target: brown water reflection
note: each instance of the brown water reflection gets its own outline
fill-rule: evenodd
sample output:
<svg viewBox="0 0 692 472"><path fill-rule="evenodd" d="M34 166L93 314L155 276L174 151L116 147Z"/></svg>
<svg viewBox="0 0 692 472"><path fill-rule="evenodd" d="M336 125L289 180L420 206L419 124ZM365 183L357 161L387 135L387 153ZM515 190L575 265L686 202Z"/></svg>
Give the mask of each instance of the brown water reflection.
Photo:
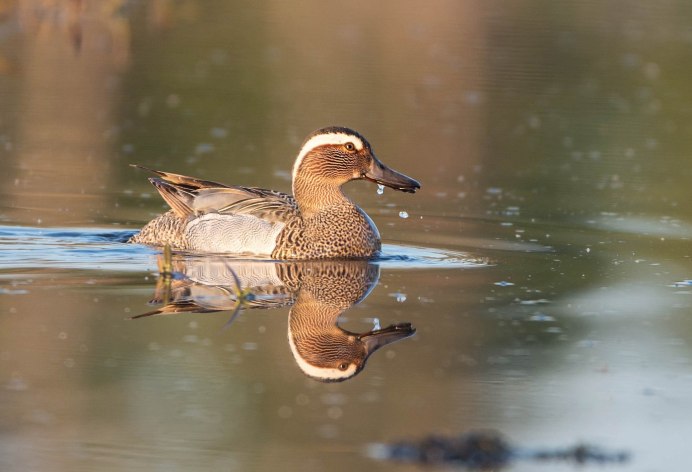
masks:
<svg viewBox="0 0 692 472"><path fill-rule="evenodd" d="M493 427L519 446L565 446L584 441L632 453L632 460L617 470L687 470L692 404L691 204L692 94L689 84L692 12L686 0L640 1L482 1L308 2L27 0L0 2L0 387L0 470L355 470L399 470L399 465L375 462L360 454L364 445ZM134 230L166 209L145 180L127 166L131 163L288 192L295 150L308 131L331 124L348 125L368 135L382 160L419 178L426 187L409 202L357 182L347 189L375 221L393 257L412 247L470 254L493 263L477 271L438 263L412 264L405 258L380 261L381 275L369 297L345 311L339 326L353 333L370 329L373 313L382 319L411 321L417 334L376 354L365 372L346 383L320 383L303 376L286 346L287 307L243 312L226 332L220 316L180 315L133 323L125 319L147 310L156 262L145 248L94 241L94 231Z"/></svg>
<svg viewBox="0 0 692 472"><path fill-rule="evenodd" d="M320 381L345 381L360 373L371 355L383 346L413 335L415 330L410 323L399 323L382 328L378 325L370 331L355 333L339 327L339 318L347 310L367 297L379 279L379 265L366 261L325 261L285 263L270 261L244 261L212 256L202 257L176 256L175 261L167 261L160 255L159 267L172 267L174 272L164 272L159 275L155 296L151 303L164 305L155 310L133 317L137 319L151 316L179 313L212 313L222 311L233 311L227 326L232 323L242 309L264 309L291 306L288 316L288 342L297 364L306 375Z"/></svg>

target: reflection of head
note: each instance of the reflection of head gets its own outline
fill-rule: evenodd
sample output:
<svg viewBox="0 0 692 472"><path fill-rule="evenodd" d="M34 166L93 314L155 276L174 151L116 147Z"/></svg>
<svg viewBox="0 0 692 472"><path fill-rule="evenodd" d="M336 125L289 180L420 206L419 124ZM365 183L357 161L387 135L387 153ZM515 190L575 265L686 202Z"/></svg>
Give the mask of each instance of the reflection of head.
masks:
<svg viewBox="0 0 692 472"><path fill-rule="evenodd" d="M379 278L379 266L366 261L259 262L255 261L232 261L222 258L206 257L202 259L187 257L173 260L175 273L185 277L159 277L154 301L166 305L132 318L136 318L185 312L209 313L218 311L235 310L231 322L237 313L239 290L252 294L241 302L244 308L272 308L293 305L289 313L288 336L290 348L298 365L305 374L321 381L342 381L352 377L361 371L370 355L381 347L416 333L408 322L362 333L355 333L340 328L337 323L340 314L367 296Z"/></svg>
<svg viewBox="0 0 692 472"><path fill-rule="evenodd" d="M320 381L342 381L353 377L363 369L369 356L381 347L385 345L412 335L416 330L408 323L395 325L379 330L375 330L359 334L344 330L337 325L338 312L321 319L308 315L295 315L296 303L290 314L288 335L290 348L298 365L305 374ZM304 318L299 323L295 318Z"/></svg>
<svg viewBox="0 0 692 472"><path fill-rule="evenodd" d="M303 272L303 276L295 303L290 312L288 334L290 348L298 365L305 374L320 381L342 381L352 377L362 370L369 356L382 346L412 335L415 331L409 322L363 333L354 333L340 328L337 323L340 314L367 295L378 278L378 267L363 261L348 261L315 264L309 271Z"/></svg>

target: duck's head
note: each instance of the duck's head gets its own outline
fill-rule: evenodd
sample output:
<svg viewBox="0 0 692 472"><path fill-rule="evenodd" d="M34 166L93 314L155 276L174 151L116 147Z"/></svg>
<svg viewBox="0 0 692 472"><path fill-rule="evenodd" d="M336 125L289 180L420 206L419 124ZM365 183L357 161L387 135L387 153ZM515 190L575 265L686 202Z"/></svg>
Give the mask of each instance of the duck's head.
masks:
<svg viewBox="0 0 692 472"><path fill-rule="evenodd" d="M356 131L343 127L326 127L318 130L309 135L303 144L293 167L293 176L294 195L297 191L296 186L305 185L309 187L321 187L330 186L339 187L350 180L365 179L400 191L412 193L420 188L419 182L386 166L378 160L367 140Z"/></svg>

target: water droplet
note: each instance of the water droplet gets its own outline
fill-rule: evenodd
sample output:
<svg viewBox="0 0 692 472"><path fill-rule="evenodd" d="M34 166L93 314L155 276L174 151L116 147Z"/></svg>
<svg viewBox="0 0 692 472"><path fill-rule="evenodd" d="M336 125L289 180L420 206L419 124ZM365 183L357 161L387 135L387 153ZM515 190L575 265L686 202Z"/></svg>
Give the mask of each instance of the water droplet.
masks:
<svg viewBox="0 0 692 472"><path fill-rule="evenodd" d="M194 153L198 155L208 154L214 152L215 148L214 144L208 143L200 143L196 145Z"/></svg>
<svg viewBox="0 0 692 472"><path fill-rule="evenodd" d="M28 385L21 377L17 376L13 376L7 383L5 387L6 389L16 391L23 391L28 389Z"/></svg>
<svg viewBox="0 0 692 472"><path fill-rule="evenodd" d="M551 316L540 312L535 312L529 319L530 321L541 322L550 322L555 321L554 317Z"/></svg>
<svg viewBox="0 0 692 472"><path fill-rule="evenodd" d="M377 187L377 193L378 195L382 195L384 192L384 185L380 184L378 184Z"/></svg>
<svg viewBox="0 0 692 472"><path fill-rule="evenodd" d="M219 127L215 127L210 130L210 135L215 138L220 139L224 138L226 137L228 133L227 129Z"/></svg>
<svg viewBox="0 0 692 472"><path fill-rule="evenodd" d="M175 94L170 94L166 99L166 103L169 108L175 108L179 106L181 101L179 96Z"/></svg>
<svg viewBox="0 0 692 472"><path fill-rule="evenodd" d="M400 211L399 213L399 217L404 219L408 218L409 215L408 214L406 211Z"/></svg>
<svg viewBox="0 0 692 472"><path fill-rule="evenodd" d="M285 419L289 418L293 415L293 410L290 406L284 405L279 408L277 412L279 417Z"/></svg>

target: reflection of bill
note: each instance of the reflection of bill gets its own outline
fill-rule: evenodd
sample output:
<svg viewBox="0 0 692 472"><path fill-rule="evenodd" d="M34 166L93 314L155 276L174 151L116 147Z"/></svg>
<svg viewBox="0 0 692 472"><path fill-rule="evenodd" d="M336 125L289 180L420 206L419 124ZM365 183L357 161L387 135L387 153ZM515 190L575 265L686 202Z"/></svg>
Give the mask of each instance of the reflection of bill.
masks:
<svg viewBox="0 0 692 472"><path fill-rule="evenodd" d="M410 323L401 323L360 333L348 331L338 326L338 319L343 312L367 297L379 278L379 266L367 261L319 261L305 262L243 261L217 257L189 257L175 256L171 263L162 263L159 267L171 267L170 273L163 274L158 281L154 303L165 303L155 310L139 315L134 318L183 312L202 313L233 311L231 323L241 308L274 308L289 306L288 337L290 348L298 365L305 374L320 381L341 381L353 377L363 369L369 356L381 347L414 334L415 330Z"/></svg>

